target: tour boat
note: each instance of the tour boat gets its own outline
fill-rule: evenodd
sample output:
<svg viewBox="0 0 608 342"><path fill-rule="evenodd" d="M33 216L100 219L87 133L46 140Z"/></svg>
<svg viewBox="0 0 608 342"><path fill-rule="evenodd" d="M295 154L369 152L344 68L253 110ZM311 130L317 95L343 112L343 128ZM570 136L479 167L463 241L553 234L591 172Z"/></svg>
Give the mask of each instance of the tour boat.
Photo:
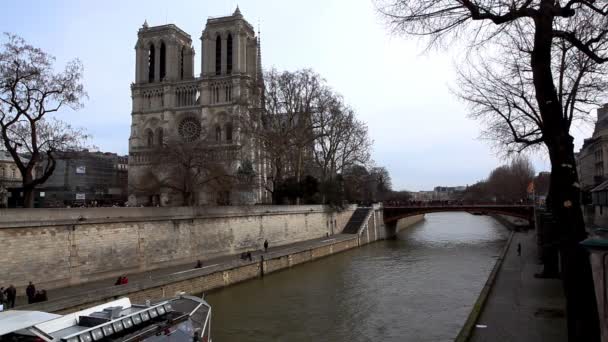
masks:
<svg viewBox="0 0 608 342"><path fill-rule="evenodd" d="M37 311L31 311L11 310L0 312L0 342L82 342L113 341L128 342L139 341L162 342L166 341L185 342L211 342L210 330L211 320L211 307L204 299L192 296L181 295L152 304L148 302L144 305L131 304L130 298L123 298L76 312L64 315L60 315Z"/></svg>

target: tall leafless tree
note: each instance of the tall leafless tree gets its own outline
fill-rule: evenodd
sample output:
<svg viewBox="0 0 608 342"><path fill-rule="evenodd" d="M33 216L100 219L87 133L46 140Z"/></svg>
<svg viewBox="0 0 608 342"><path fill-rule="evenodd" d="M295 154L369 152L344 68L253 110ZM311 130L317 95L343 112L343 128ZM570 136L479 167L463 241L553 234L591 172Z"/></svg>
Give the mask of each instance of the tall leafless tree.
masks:
<svg viewBox="0 0 608 342"><path fill-rule="evenodd" d="M320 172L322 181L330 181L337 175L341 173L347 168L353 165L367 165L371 159L371 148L372 142L369 137L367 127L365 123L357 119L353 110L344 104L340 97L335 97L331 103L322 110L317 113L318 117L318 127L316 135L318 137L315 144L314 155L316 164Z"/></svg>
<svg viewBox="0 0 608 342"><path fill-rule="evenodd" d="M309 161L309 156L312 152L312 147L316 138L315 134L318 123L314 120L318 117L315 113L322 104L327 87L324 80L317 74L308 69L292 72L287 71L279 72L275 68L264 73L264 108L260 115L259 120L250 120L250 127L245 127L264 147L265 159L269 161L271 174L267 188L271 193L282 182L287 178L294 177L299 182Z"/></svg>
<svg viewBox="0 0 608 342"><path fill-rule="evenodd" d="M76 150L82 149L82 145L88 136L81 130L73 128L68 124L50 117L66 106L75 109L82 107L81 101L86 95L82 83L82 64L77 60L69 62L63 72L55 72L53 68L54 58L43 51L28 44L20 37L6 33L0 49L0 134L4 147L12 157L21 174L24 199L24 207L33 207L35 187L45 182L53 172L56 164L54 154L59 151ZM41 163L43 167L35 167ZM34 172L36 168L42 172Z"/></svg>
<svg viewBox="0 0 608 342"><path fill-rule="evenodd" d="M574 115L583 108L587 98L594 98L594 92L600 91L607 75L597 72L608 60L608 2L592 0L470 0L387 0L378 4L378 8L396 31L410 35L427 36L431 44L454 40L467 41L471 51L487 52L493 49L505 56L516 52L512 63L490 67L483 65L478 67L488 78L484 93L491 96L497 90L498 95L482 100L482 107L498 119L491 119L507 144L513 144L520 149L532 144L543 143L547 149L552 167L551 183L549 197L551 211L556 216L560 233L563 281L567 301L568 337L570 341L599 341L599 326L590 266L587 253L578 243L587 237L580 202L580 192L570 129ZM598 81L597 88L582 79L586 75ZM507 77L513 70L520 74L512 80ZM581 89L581 83L586 83L590 88ZM571 85L567 86L567 77L571 77ZM471 87L477 91L481 87ZM480 104L474 100L473 106Z"/></svg>

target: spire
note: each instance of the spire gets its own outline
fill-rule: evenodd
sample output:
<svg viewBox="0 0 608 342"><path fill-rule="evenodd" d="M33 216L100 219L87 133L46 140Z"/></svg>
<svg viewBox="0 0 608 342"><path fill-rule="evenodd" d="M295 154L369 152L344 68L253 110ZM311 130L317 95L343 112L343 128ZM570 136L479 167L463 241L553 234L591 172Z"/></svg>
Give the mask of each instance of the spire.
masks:
<svg viewBox="0 0 608 342"><path fill-rule="evenodd" d="M257 79L259 84L262 84L263 80L262 66L261 57L261 43L259 25L258 23L257 47Z"/></svg>
<svg viewBox="0 0 608 342"><path fill-rule="evenodd" d="M261 42L259 24L258 22L257 46L257 66L256 75L257 87L257 91L259 95L259 107L263 109L265 101L265 90L263 74L261 58Z"/></svg>
<svg viewBox="0 0 608 342"><path fill-rule="evenodd" d="M240 17L242 17L242 15L238 5L237 6L233 14L233 16Z"/></svg>
<svg viewBox="0 0 608 342"><path fill-rule="evenodd" d="M147 22L147 19L146 19L143 24L142 27L142 28L146 29L150 27L149 26Z"/></svg>

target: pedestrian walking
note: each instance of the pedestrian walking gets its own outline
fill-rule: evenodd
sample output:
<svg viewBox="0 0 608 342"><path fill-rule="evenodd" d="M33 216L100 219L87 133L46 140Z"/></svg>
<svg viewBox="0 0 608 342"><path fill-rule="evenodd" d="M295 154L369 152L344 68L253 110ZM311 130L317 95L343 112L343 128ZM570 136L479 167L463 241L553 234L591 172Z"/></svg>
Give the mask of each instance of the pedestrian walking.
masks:
<svg viewBox="0 0 608 342"><path fill-rule="evenodd" d="M265 239L264 244L264 248L266 253L267 252L269 244L267 239L266 241Z"/></svg>
<svg viewBox="0 0 608 342"><path fill-rule="evenodd" d="M10 308L14 308L15 304L16 294L16 288L11 284L4 292L6 296L7 306L10 310Z"/></svg>
<svg viewBox="0 0 608 342"><path fill-rule="evenodd" d="M26 295L28 299L28 304L30 304L34 303L34 299L36 294L36 289L33 283L30 280L29 284L26 289Z"/></svg>
<svg viewBox="0 0 608 342"><path fill-rule="evenodd" d="M518 256L521 256L521 243L518 243L517 250Z"/></svg>
<svg viewBox="0 0 608 342"><path fill-rule="evenodd" d="M198 260L196 265L195 268L202 268L202 261L200 260Z"/></svg>

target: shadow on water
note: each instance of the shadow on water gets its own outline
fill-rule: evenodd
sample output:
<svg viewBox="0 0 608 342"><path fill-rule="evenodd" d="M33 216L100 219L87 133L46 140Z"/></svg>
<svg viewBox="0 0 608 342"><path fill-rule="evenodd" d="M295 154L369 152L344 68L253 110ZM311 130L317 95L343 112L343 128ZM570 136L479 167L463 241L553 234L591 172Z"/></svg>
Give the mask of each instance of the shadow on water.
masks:
<svg viewBox="0 0 608 342"><path fill-rule="evenodd" d="M210 293L207 298L214 308L213 335L215 341L429 341L452 340L458 332L484 283L507 236L507 230L492 218L461 213L428 214L425 220L399 233L397 239L379 242L243 283Z"/></svg>

